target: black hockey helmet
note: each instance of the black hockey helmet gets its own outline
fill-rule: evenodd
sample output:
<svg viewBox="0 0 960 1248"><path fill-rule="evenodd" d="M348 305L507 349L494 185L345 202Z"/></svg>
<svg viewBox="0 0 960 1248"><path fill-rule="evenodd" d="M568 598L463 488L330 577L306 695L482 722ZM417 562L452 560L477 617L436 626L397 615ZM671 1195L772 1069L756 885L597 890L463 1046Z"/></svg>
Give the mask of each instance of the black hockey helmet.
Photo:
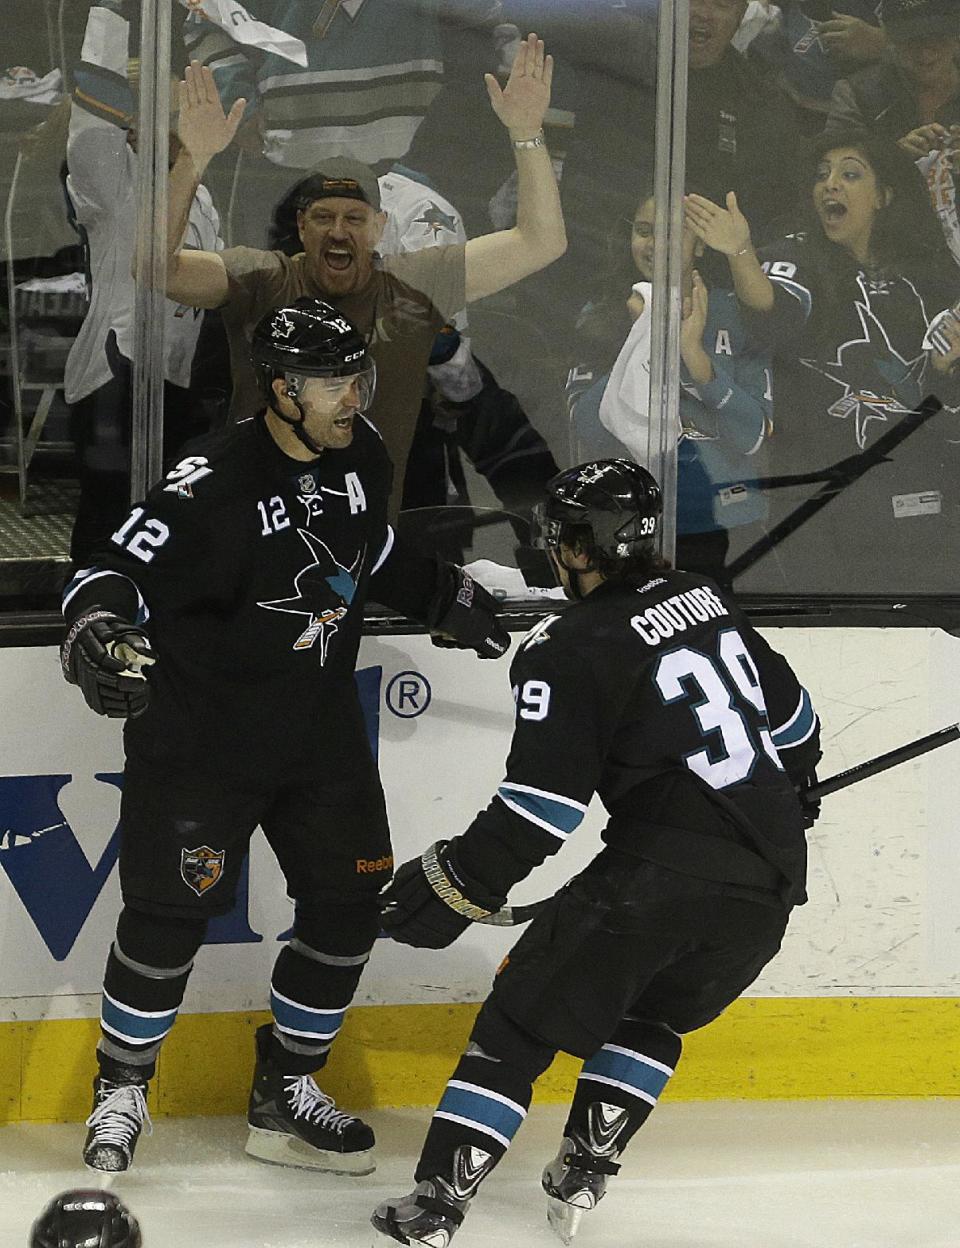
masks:
<svg viewBox="0 0 960 1248"><path fill-rule="evenodd" d="M372 398L375 375L374 365L368 354L366 341L357 329L332 305L320 299L304 296L293 303L273 310L263 317L252 334L251 356L264 396L269 399L273 382L277 377L296 378L318 377L335 379L360 374L366 378L366 402L361 404L361 411ZM295 386L291 398L299 388Z"/></svg>
<svg viewBox="0 0 960 1248"><path fill-rule="evenodd" d="M114 1194L108 1191L78 1189L62 1193L50 1202L33 1225L29 1248L141 1248L142 1240L138 1222Z"/></svg>
<svg viewBox="0 0 960 1248"><path fill-rule="evenodd" d="M532 545L545 549L558 548L568 526L587 526L592 536L592 544L598 554L610 559L621 560L655 553L662 507L661 489L651 473L635 462L620 458L591 461L563 471L546 483L547 498L533 508Z"/></svg>

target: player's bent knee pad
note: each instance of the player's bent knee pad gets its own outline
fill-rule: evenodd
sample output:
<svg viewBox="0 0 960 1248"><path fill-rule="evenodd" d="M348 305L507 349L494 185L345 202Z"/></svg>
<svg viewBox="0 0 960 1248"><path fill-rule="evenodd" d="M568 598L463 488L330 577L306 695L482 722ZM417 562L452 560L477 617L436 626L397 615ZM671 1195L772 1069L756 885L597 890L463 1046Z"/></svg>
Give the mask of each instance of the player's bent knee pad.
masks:
<svg viewBox="0 0 960 1248"><path fill-rule="evenodd" d="M379 903L376 896L346 905L322 903L308 906L297 905L293 928L294 938L315 951L332 956L358 956L369 952L379 935L380 925Z"/></svg>
<svg viewBox="0 0 960 1248"><path fill-rule="evenodd" d="M488 998L477 1017L471 1036L472 1043L478 1045L486 1056L502 1061L523 1072L532 1082L544 1072L553 1060L556 1050L535 1038L511 1020L493 999Z"/></svg>
<svg viewBox="0 0 960 1248"><path fill-rule="evenodd" d="M116 937L119 948L127 958L149 967L163 968L182 967L191 963L206 937L207 921L204 917L190 920L179 917L166 917L141 911L126 904L120 914L117 925Z"/></svg>
<svg viewBox="0 0 960 1248"><path fill-rule="evenodd" d="M658 1020L632 1016L628 1014L622 1021L608 1043L618 1044L641 1053L672 1068L676 1067L682 1052L683 1045L681 1037L677 1030L666 1023Z"/></svg>

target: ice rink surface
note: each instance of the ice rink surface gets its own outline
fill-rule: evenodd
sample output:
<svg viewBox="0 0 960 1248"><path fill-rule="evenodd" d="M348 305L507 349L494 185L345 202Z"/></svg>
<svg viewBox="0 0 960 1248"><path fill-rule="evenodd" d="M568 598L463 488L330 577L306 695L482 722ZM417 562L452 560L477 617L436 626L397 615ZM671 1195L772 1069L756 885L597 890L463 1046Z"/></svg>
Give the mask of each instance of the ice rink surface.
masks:
<svg viewBox="0 0 960 1248"><path fill-rule="evenodd" d="M667 1103L662 1105L632 1145L600 1208L585 1216L575 1243L585 1248L960 1248L960 1098L940 1101ZM368 1224L369 1212L382 1198L410 1191L413 1164L428 1120L428 1110L394 1110L368 1114L378 1133L378 1170L362 1179L275 1168L244 1157L245 1126L240 1119L159 1119L153 1137L140 1140L136 1170L117 1179L115 1188L141 1220L146 1248L355 1248L389 1245ZM504 1162L487 1182L455 1240L456 1248L545 1248L559 1243L546 1226L538 1173L556 1149L564 1116L560 1107L534 1107ZM0 1128L0 1248L24 1248L34 1215L50 1196L70 1186L96 1186L95 1177L76 1162L84 1131L80 1125L17 1124Z"/></svg>

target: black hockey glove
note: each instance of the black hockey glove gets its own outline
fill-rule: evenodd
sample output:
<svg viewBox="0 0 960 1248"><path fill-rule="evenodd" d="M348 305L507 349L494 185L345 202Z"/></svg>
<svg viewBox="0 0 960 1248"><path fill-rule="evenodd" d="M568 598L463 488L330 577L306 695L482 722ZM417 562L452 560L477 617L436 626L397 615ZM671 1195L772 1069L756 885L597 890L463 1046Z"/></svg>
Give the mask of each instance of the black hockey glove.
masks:
<svg viewBox="0 0 960 1248"><path fill-rule="evenodd" d="M469 925L502 908L507 898L492 895L482 886L465 876L456 863L455 851L447 841L441 841L432 846L420 857L404 863L397 871L392 882L381 892L381 921L384 932L399 943L424 948L445 948L457 939Z"/></svg>
<svg viewBox="0 0 960 1248"><path fill-rule="evenodd" d="M463 569L453 564L439 563L437 585L427 613L427 622L434 646L473 649L480 658L500 658L508 651L510 643L509 635L496 619L498 607L495 599Z"/></svg>
<svg viewBox="0 0 960 1248"><path fill-rule="evenodd" d="M92 607L71 624L60 651L62 669L67 682L79 686L86 702L97 714L113 718L135 718L146 710L149 698L149 685L142 669L156 662L148 638L140 628L99 607Z"/></svg>

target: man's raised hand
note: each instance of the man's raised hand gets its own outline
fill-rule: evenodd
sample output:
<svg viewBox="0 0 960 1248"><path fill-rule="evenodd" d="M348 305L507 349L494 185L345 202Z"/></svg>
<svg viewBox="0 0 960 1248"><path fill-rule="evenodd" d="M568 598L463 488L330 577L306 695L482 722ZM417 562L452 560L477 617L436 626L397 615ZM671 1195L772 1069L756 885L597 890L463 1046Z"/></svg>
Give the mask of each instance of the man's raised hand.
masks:
<svg viewBox="0 0 960 1248"><path fill-rule="evenodd" d="M202 174L210 160L232 142L241 123L247 101L243 98L236 100L228 115L224 112L212 71L196 60L186 67L184 81L179 84L179 120L178 131L181 142L190 155L198 174Z"/></svg>
<svg viewBox="0 0 960 1248"><path fill-rule="evenodd" d="M501 88L494 74L485 74L485 81L492 108L513 138L522 140L536 137L542 128L544 117L549 106L553 71L553 57L545 54L544 42L532 32L519 46L505 87Z"/></svg>

